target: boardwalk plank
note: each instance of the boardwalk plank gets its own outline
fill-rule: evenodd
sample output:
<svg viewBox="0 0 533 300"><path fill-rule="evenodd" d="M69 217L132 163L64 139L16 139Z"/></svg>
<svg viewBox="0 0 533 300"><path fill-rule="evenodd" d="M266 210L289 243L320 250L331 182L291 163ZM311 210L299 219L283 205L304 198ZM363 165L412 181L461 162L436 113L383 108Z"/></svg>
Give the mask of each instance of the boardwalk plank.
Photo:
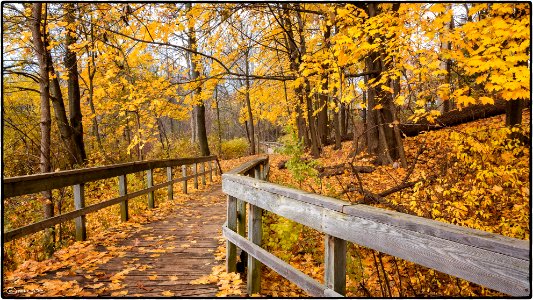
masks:
<svg viewBox="0 0 533 300"><path fill-rule="evenodd" d="M226 211L226 198L219 185L209 185L205 191L187 200L182 204L177 204L177 211L170 215L166 219L144 224L142 229L114 245L114 247L130 247L123 256L113 258L91 271L80 269L75 272L70 272L66 267L44 274L35 279L51 279L65 281L75 281L86 291L97 293L97 297L113 297L112 293L128 290L126 297L164 297L162 293L166 291L172 292L175 297L214 297L219 290L215 284L191 285L191 281L210 274L212 267L223 264L223 261L215 261L214 254L219 244ZM104 288L114 283L113 279L125 287L115 290L90 288L97 283L104 283ZM102 253L109 251L106 246L97 246L95 250ZM129 269L119 281L112 277Z"/></svg>

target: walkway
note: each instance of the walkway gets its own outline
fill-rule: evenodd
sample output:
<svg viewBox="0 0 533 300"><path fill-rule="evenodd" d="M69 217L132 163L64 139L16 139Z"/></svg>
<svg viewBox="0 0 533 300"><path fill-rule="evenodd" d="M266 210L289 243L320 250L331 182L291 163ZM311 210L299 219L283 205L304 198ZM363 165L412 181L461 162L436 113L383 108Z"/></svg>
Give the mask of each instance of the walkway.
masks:
<svg viewBox="0 0 533 300"><path fill-rule="evenodd" d="M70 258L80 262L72 267L63 267L28 280L21 281L11 290L4 290L3 296L15 295L23 297L32 296L53 296L54 290L45 288L56 284L57 296L93 296L104 297L108 296L159 297L214 297L218 290L215 284L190 284L190 281L211 273L212 267L222 263L215 261L214 255L221 238L221 227L225 221L226 203L220 184L216 184L199 193L195 193L182 204L178 204L174 214L157 221L136 227L131 234L124 234L123 238L95 247L89 256L101 259L84 260L83 254L76 255L76 251L65 252L64 256L70 255ZM38 291L34 295L31 290ZM110 253L114 254L111 259ZM45 293L39 292L44 289Z"/></svg>

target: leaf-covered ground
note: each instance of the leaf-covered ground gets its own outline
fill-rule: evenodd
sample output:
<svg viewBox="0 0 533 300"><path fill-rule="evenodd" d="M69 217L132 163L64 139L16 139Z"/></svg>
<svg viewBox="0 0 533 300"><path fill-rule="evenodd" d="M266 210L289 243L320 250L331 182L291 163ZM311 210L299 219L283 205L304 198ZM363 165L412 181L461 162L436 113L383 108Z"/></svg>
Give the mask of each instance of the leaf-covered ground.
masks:
<svg viewBox="0 0 533 300"><path fill-rule="evenodd" d="M51 259L38 262L33 260L26 261L13 271L5 272L3 276L3 296L8 297L100 297L104 296L161 297L181 296L208 297L214 296L218 291L216 285L210 284L193 286L189 283L210 272L211 268L216 264L213 258L217 246L221 241L221 227L225 219L225 198L220 189L220 185L208 184L208 187L188 195L178 194L173 201L164 201L156 202L158 207L152 210L144 210L142 214L133 215L130 221L113 226L96 234L90 234L87 241L75 243L56 252Z"/></svg>
<svg viewBox="0 0 533 300"><path fill-rule="evenodd" d="M530 197L530 147L508 140L509 132L500 116L427 133L405 140L408 167L390 166L379 166L371 173L359 174L359 180L348 167L341 175L326 177L311 176L299 182L290 170L276 168L280 162L287 159L287 155L276 154L270 156L270 181L342 199L354 203L364 203L388 209L400 209L419 216L496 233L519 239L529 240ZM88 242L77 243L56 253L52 259L39 262L29 260L4 275L5 292L8 287L38 292L27 296L95 296L99 295L122 296L140 296L129 292L122 279L131 272L138 272L144 265L132 265L133 269L126 267L101 283L97 275L86 274L95 282L82 288L76 281L61 281L61 277L95 270L100 265L125 255L132 247L115 245L118 241L126 239L141 230L140 224L162 219L175 212L176 206L164 201L159 208L148 214L134 216L133 221L115 226L110 230L91 234ZM416 265L406 261L349 243L348 247L347 296L359 297L484 296L504 296L499 293L454 277ZM319 281L323 282L323 235L316 231L266 212L263 217L264 226L263 247ZM219 263L212 267L211 274L191 280L187 284L218 286L217 296L246 296L242 274L224 272L225 244L218 232L219 246L213 254ZM265 266L262 276L262 289L260 294L249 296L298 297L307 294ZM348 162L358 166L371 166L372 158L362 153L352 158L352 142L345 142L339 151L327 146L317 164L326 167ZM371 204L360 192L360 188L376 194L406 182L414 182L411 186L384 197L385 201ZM249 156L220 162L223 170L227 171L253 158ZM176 296L174 292L169 289L157 291L159 296ZM57 278L41 279L41 275L52 270ZM157 280L157 274L146 273L147 281ZM167 278L170 283L180 277L178 273ZM524 114L524 124L530 124L529 114ZM524 125L524 133L530 137L529 127ZM105 247L105 251L96 251L97 247Z"/></svg>
<svg viewBox="0 0 533 300"><path fill-rule="evenodd" d="M289 169L277 169L278 163L290 157L283 155L274 155L270 157L271 168L270 181L342 199L354 203L364 203L388 209L397 209L423 217L500 234L515 238L529 240L530 198L530 148L509 139L510 130L504 127L504 115L426 133L403 140L409 167L389 166L379 166L371 173L361 173L358 180L348 167L342 175L319 178L308 178L298 183ZM502 294L468 282L356 245L348 244L347 296L367 297L444 296L497 296ZM322 282L323 278L323 236L316 231L287 220L268 214L263 218L266 224L263 245L307 274ZM362 153L352 158L353 142L344 142L341 150L333 150L332 145L326 148L317 164L327 167L349 162L358 166L371 166L372 158ZM265 270L262 295L291 297L305 294L270 270ZM406 182L417 182L414 186L403 189L386 197L384 202L378 203L369 202L359 191L361 186L367 191L377 194ZM530 119L529 112L524 114L523 133L530 137L529 126Z"/></svg>

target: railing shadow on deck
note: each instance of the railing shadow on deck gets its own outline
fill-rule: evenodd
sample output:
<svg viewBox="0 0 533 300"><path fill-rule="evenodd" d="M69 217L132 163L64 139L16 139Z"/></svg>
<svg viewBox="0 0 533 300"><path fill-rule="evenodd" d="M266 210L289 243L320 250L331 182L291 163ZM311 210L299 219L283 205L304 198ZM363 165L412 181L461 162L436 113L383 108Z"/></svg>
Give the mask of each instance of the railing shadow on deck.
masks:
<svg viewBox="0 0 533 300"><path fill-rule="evenodd" d="M414 216L360 204L356 205L343 201L267 182L269 166L267 157L261 157L248 162L227 173L222 175L222 188L227 197L227 222L223 228L223 234L227 240L227 272L236 272L236 246L252 256L248 258L247 288L249 295L260 292L260 264L264 264L301 288L313 297L338 297L345 294L346 284L346 241L351 242L395 256L478 284L514 296L530 296L530 242ZM325 260L324 285L278 258L261 247L261 220L262 210L266 210L319 231L325 233ZM246 202L249 206L249 215L246 221ZM248 238L244 237L248 223Z"/></svg>
<svg viewBox="0 0 533 300"><path fill-rule="evenodd" d="M168 199L173 200L173 184L177 182L183 182L183 192L187 194L187 180L194 179L194 188L198 190L198 181L200 175L204 186L207 173L212 182L213 171L217 174L221 174L220 166L216 156L203 156L205 157L143 161L80 169L7 178L3 178L2 187L2 199L44 191L72 186L73 190L75 210L3 233L3 239L4 243L39 231L70 220L75 219L76 231L76 240L86 240L86 225L85 215L95 212L112 205L121 203L121 221L127 221L129 217L128 210L128 200L148 193L148 208L155 208L155 202L154 191L168 186ZM112 177L119 177L119 197L103 201L89 206L85 206L84 183ZM146 170L146 178L147 188L128 194L126 175ZM160 184L154 185L153 170L166 167L167 181ZM173 167L182 166L182 177L173 178ZM192 175L187 175L187 165L191 165ZM205 162L209 166L206 171ZM200 164L200 172L197 171Z"/></svg>

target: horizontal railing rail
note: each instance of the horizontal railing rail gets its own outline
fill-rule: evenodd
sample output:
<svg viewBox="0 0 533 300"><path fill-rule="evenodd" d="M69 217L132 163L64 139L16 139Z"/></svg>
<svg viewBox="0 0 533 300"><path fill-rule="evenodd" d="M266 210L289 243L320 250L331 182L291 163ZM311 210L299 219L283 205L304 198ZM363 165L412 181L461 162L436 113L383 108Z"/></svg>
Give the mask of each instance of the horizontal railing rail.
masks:
<svg viewBox="0 0 533 300"><path fill-rule="evenodd" d="M161 160L141 161L105 166L55 172L13 177L3 179L2 188L3 197L5 198L39 192L52 189L56 189L77 184L104 179L147 170L152 169L169 167L199 163L216 160L216 155L196 158L185 158Z"/></svg>
<svg viewBox="0 0 533 300"><path fill-rule="evenodd" d="M514 296L530 296L530 242L410 215L364 205L354 205L348 202L278 185L264 181L265 176L250 178L236 172L230 172L222 175L222 189L228 196L228 219L223 231L224 235L228 240L228 272L234 271L231 244L235 245L299 286L312 296L323 297L341 295L345 293L346 257L346 241L351 242L395 256L481 285ZM325 233L325 286L277 258L260 247L260 239L251 240L256 231L260 231L261 227L255 223L262 218L258 215L247 223L254 228L248 227L248 241L235 232L235 205L239 201L249 203L250 213L265 210ZM259 283L248 284L248 294L259 292ZM238 170L253 170L252 161L236 169ZM248 275L248 280L258 281ZM256 168L261 162L255 161Z"/></svg>
<svg viewBox="0 0 533 300"><path fill-rule="evenodd" d="M7 178L3 179L3 199L18 196L49 190L73 186L75 210L18 228L3 233L3 241L7 242L76 218L76 239L81 240L86 240L85 215L102 209L115 204L121 204L121 217L124 222L129 219L127 201L148 193L148 208L155 208L154 191L168 186L168 199L173 200L173 184L177 182L183 182L183 192L187 194L187 180L194 179L194 187L198 189L198 177L202 175L202 183L206 185L206 174L213 181L212 172L222 173L216 156L206 156L206 157L145 161L82 169ZM120 196L87 206L85 206L84 193L84 183L110 178L119 176L119 188ZM147 188L131 193L127 192L126 175L146 170ZM156 185L153 184L153 170L159 168L167 168L167 181ZM182 177L172 178L172 167L182 166ZM193 174L187 175L187 165L193 165ZM205 170L205 162L209 162L209 169ZM200 163L201 171L197 171ZM216 164L213 169L213 160Z"/></svg>

